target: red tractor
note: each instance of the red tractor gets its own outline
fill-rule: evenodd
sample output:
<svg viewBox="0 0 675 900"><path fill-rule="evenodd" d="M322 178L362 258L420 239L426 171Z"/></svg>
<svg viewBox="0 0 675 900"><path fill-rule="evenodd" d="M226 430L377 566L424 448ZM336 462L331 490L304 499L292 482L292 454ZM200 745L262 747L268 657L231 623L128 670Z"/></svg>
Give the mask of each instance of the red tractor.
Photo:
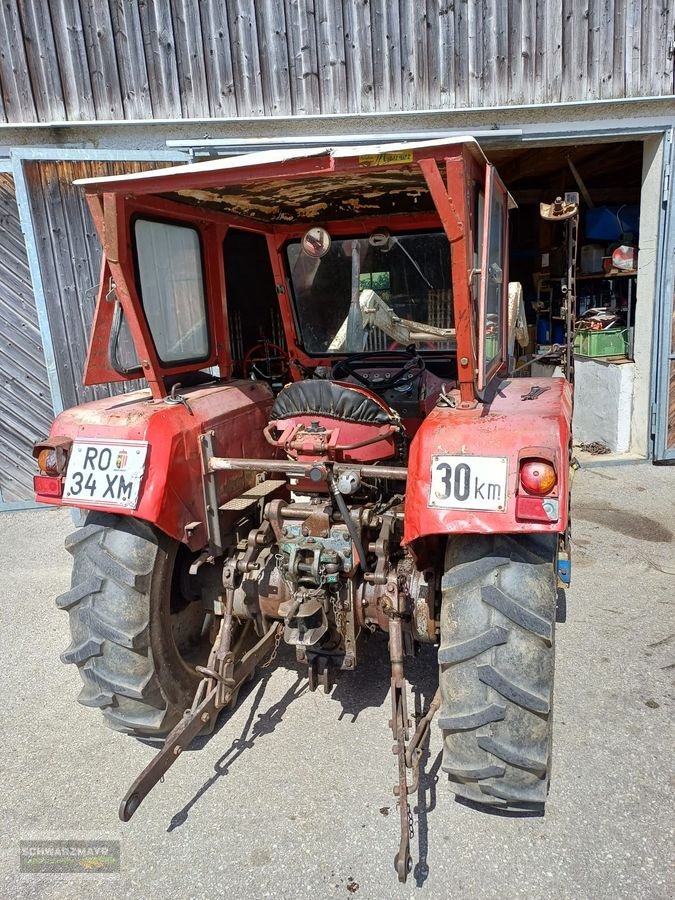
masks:
<svg viewBox="0 0 675 900"><path fill-rule="evenodd" d="M443 734L443 767L457 796L508 811L542 806L549 787L557 587L569 580L568 544L571 388L566 378L508 378L508 193L475 141L464 138L414 144L257 154L82 182L105 255L84 384L145 380L147 387L66 410L58 416L47 439L35 446L37 500L87 510L85 524L66 540L74 559L72 586L56 603L69 614L72 642L61 658L78 666L83 683L79 702L100 710L112 728L143 738L166 737L162 748L123 799L119 815L125 822L194 736L212 729L219 710L235 702L241 686L284 640L306 667L310 686L330 689L335 672L356 669L361 631L387 631L391 658L392 728L398 760L401 843L395 862L401 881L410 870L407 794L416 783L423 743L435 711ZM438 646L439 690L414 732L407 713L404 662L423 641Z"/></svg>

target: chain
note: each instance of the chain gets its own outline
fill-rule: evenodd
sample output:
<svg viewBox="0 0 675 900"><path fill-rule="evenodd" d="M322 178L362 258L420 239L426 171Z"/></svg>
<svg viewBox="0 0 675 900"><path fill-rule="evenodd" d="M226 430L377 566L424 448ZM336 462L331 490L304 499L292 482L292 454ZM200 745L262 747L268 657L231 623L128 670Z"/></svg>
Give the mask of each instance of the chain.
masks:
<svg viewBox="0 0 675 900"><path fill-rule="evenodd" d="M408 802L408 817L409 835L411 839L414 838L414 827L413 816L411 808Z"/></svg>
<svg viewBox="0 0 675 900"><path fill-rule="evenodd" d="M260 664L259 668L262 669L268 668L276 658L283 635L284 626L280 623L277 627L277 632L275 636L275 641L274 646L268 659L264 663Z"/></svg>

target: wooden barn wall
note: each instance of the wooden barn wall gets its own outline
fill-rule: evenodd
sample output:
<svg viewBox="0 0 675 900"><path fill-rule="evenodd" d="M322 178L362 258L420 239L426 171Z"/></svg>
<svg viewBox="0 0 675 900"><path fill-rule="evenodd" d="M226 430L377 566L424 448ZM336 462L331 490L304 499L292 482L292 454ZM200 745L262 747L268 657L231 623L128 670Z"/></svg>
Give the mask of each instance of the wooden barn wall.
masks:
<svg viewBox="0 0 675 900"><path fill-rule="evenodd" d="M140 382L85 387L81 382L100 276L101 246L82 190L72 185L74 179L135 172L154 167L154 163L122 162L29 161L25 163L25 170L49 325L55 352L58 378L65 408L141 386Z"/></svg>
<svg viewBox="0 0 675 900"><path fill-rule="evenodd" d="M669 55L675 22L674 0L384 0L2 0L0 7L0 121L14 122L265 116L441 109L668 95L673 93L673 58Z"/></svg>
<svg viewBox="0 0 675 900"><path fill-rule="evenodd" d="M33 496L32 477L36 470L31 454L33 444L47 434L53 418L53 413L42 345L23 236L16 203L14 185L11 175L0 173L0 501L6 504L30 500Z"/></svg>

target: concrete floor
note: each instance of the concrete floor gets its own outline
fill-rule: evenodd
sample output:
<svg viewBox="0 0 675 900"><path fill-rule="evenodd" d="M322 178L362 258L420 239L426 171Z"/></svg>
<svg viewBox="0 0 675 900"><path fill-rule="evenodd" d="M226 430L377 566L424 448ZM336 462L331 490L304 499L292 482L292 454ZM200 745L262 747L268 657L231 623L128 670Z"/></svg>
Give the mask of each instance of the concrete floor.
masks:
<svg viewBox="0 0 675 900"><path fill-rule="evenodd" d="M377 636L365 642L358 671L338 684L331 697L308 693L286 651L264 677L252 685L233 714L198 752L186 752L126 826L117 819L118 799L154 752L147 746L106 729L97 713L76 704L80 676L57 658L68 642L66 617L52 602L68 586L70 558L61 547L71 524L68 512L50 510L0 515L0 647L5 693L0 750L3 793L0 857L0 897L57 898L348 898L450 897L473 898L669 898L673 896L673 719L675 543L675 469L643 465L582 469L575 478L574 584L567 594L567 623L558 627L554 778L545 818L515 818L485 815L454 802L439 766L440 734L434 726L421 792L415 803L414 871L406 886L398 885L393 867L398 825L392 787L396 773L388 727L388 670L385 640ZM50 837L122 840L121 875L18 875L18 840ZM429 647L409 670L419 690L427 700L435 688L434 653Z"/></svg>

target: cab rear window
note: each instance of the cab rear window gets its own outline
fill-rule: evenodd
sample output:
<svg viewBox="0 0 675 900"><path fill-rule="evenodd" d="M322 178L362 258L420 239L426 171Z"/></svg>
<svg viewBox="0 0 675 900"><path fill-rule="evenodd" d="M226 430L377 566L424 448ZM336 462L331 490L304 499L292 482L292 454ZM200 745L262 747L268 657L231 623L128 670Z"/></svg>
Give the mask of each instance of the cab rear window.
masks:
<svg viewBox="0 0 675 900"><path fill-rule="evenodd" d="M160 362L172 365L206 360L210 356L209 336L201 240L198 230L190 226L139 218L133 224L139 295Z"/></svg>

